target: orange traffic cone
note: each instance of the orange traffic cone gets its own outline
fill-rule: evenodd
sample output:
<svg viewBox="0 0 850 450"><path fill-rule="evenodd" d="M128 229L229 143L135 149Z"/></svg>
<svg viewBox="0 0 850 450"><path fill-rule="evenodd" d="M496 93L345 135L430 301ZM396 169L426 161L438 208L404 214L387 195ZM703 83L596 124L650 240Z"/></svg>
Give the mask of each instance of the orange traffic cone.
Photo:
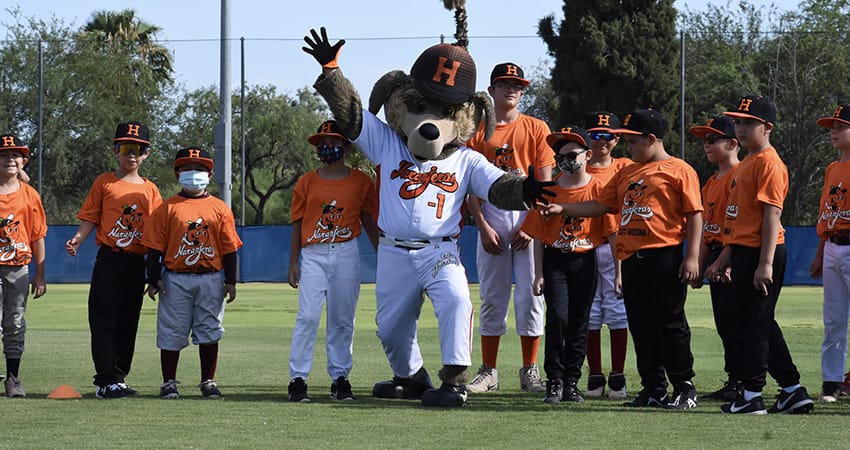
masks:
<svg viewBox="0 0 850 450"><path fill-rule="evenodd" d="M78 399L82 398L81 394L75 389L69 385L60 385L50 393L47 397L53 399Z"/></svg>

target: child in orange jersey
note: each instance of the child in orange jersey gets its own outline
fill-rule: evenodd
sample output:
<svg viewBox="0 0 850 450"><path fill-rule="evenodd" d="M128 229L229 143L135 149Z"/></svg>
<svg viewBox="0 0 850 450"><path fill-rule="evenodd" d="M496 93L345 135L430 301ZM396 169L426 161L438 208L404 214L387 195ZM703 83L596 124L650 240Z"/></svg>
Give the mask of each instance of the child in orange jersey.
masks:
<svg viewBox="0 0 850 450"><path fill-rule="evenodd" d="M525 219L521 229L534 238L535 258L535 277L533 288L535 295L543 295L546 302L546 316L544 356L544 367L547 377L544 403L583 402L577 386L585 354L589 311L597 288L596 253L599 245L607 245L605 236L616 231L615 218L608 213L601 218L545 217L537 212L532 212ZM586 201L595 198L602 189L602 184L586 172L586 168L591 156L590 139L584 129L575 126L548 135L547 142L555 152L556 163L561 172L556 178L556 186L552 189L557 195L550 201L565 203Z"/></svg>
<svg viewBox="0 0 850 450"><path fill-rule="evenodd" d="M738 166L731 181L724 224L723 251L705 273L711 281L731 281L733 296L729 301L719 303L722 320L732 330L733 376L740 378L744 388L732 402L721 406L721 412L736 414L805 413L812 411L813 402L799 382L800 377L774 315L785 272L786 253L780 217L788 185L788 171L768 138L774 127L776 114L774 104L765 96L746 96L740 99L736 110L723 113L733 118L737 140L748 153ZM766 411L762 395L768 370L782 388L774 406Z"/></svg>
<svg viewBox="0 0 850 450"><path fill-rule="evenodd" d="M91 351L96 373L94 379L96 397L103 399L123 398L139 393L124 382L131 368L140 313L144 294L145 276L145 248L142 244L144 226L153 211L162 201L159 191L154 183L139 174L139 168L150 153L150 135L148 127L138 122L132 121L118 124L113 142L113 154L118 162L118 169L102 174L96 178L78 214L81 223L73 237L66 242L66 252L75 257L82 242L97 228L95 238L99 249L93 269L88 301L88 314L91 337Z"/></svg>
<svg viewBox="0 0 850 450"><path fill-rule="evenodd" d="M631 407L666 407L674 409L697 408L696 389L691 381L693 377L693 357L690 347L690 329L684 312L687 284L698 277L699 236L702 226L699 182L695 171L685 162L668 154L664 148L663 137L669 126L662 113L649 109L637 109L626 115L621 128L613 131L624 136L634 164L625 167L615 174L595 200L565 204L551 204L542 209L546 215L561 214L567 216L590 217L619 211L620 219L616 247L616 257L622 261L622 277L623 295L636 354L637 366L643 388L636 398L623 405ZM668 399L667 377L674 386L672 398ZM687 247L683 250L683 243L687 238Z"/></svg>
<svg viewBox="0 0 850 450"><path fill-rule="evenodd" d="M607 245L601 245L596 248L597 268L597 287L589 317L587 344L587 358L589 369L586 397L593 398L601 397L605 392L606 381L602 369L601 340L601 328L604 323L608 326L610 338L611 368L608 378L608 398L623 399L627 396L624 369L628 343L628 321L621 291L620 260L613 257L616 246L616 235L612 233ZM587 172L603 186L625 166L632 164L630 158L612 158L612 152L621 138L612 132L621 127L621 121L615 114L605 111L590 112L585 119L585 126L590 140L592 156L587 165ZM614 213L607 216L615 217Z"/></svg>
<svg viewBox="0 0 850 450"><path fill-rule="evenodd" d="M360 257L357 239L363 227L377 248L377 195L372 180L361 171L349 168L345 163L345 154L351 151L351 142L343 135L335 121L330 120L321 124L316 133L308 138L309 143L316 146L317 154L325 165L302 176L294 188L292 202L292 216L293 224L288 281L291 287L299 289L299 307L290 348L290 382L288 388L289 400L295 402L309 402L306 381L312 367L313 353L323 306L327 302L327 371L331 378L331 397L338 400L355 400L348 377L352 366L352 354L355 312L360 289L361 277Z"/></svg>
<svg viewBox="0 0 850 450"><path fill-rule="evenodd" d="M841 392L841 385L844 380L847 361L848 335L848 323L850 319L850 273L845 264L850 258L850 207L847 203L847 188L850 184L850 104L839 105L832 116L818 119L817 124L822 127L829 128L832 144L840 153L840 158L828 166L825 173L817 226L820 243L810 269L813 278L823 277L823 312L824 334L822 348L822 389L818 399L825 402L836 402Z"/></svg>
<svg viewBox="0 0 850 450"><path fill-rule="evenodd" d="M35 300L46 293L44 273L45 251L44 238L47 232L46 218L40 197L36 190L19 179L20 168L26 164L29 150L15 135L5 134L0 137L0 221L0 283L2 290L0 317L2 317L2 341L6 364L5 396L10 397L25 397L26 393L19 378L19 370L25 342L26 324L24 317L29 289L29 263L35 260L35 272L32 282L32 293Z"/></svg>
<svg viewBox="0 0 850 450"><path fill-rule="evenodd" d="M722 233L730 183L739 162L738 156L739 146L735 134L735 129L731 119L725 116L717 116L709 120L706 125L691 127L688 132L702 140L707 160L718 167L717 171L709 177L702 189L703 209L703 228L702 245L700 251L700 268L702 273L716 260L722 250ZM740 380L735 379L731 372L733 366L731 350L732 331L719 313L720 309L718 302L729 301L733 296L730 284L710 280L710 293L716 328L724 349L724 370L728 375L724 387L705 396L710 399L733 401L738 391L742 388ZM690 284L696 289L702 286L703 280L701 276Z"/></svg>
<svg viewBox="0 0 850 450"><path fill-rule="evenodd" d="M189 147L178 150L173 164L175 175L183 190L165 201L154 212L144 234L143 243L149 249L147 270L149 281L147 292L152 300L159 293L157 316L157 345L160 349L163 382L160 388L160 399L174 399L179 397L176 376L180 350L188 345L187 341L191 331L192 341L199 349L201 375L199 388L204 397L217 398L221 396L215 377L220 339L224 331L222 324L225 305L236 299L237 250L243 245L236 231L233 213L223 201L210 195L206 190L214 165L209 153L199 147Z"/></svg>

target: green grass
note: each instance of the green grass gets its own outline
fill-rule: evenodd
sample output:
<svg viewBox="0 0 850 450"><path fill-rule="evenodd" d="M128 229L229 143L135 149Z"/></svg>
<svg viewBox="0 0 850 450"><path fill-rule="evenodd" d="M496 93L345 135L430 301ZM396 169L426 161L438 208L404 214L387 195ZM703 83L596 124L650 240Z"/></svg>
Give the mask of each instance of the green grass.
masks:
<svg viewBox="0 0 850 450"><path fill-rule="evenodd" d="M199 366L196 346L183 350L179 370L181 399L174 401L159 400L159 353L155 345L156 304L146 300L142 313L134 368L128 381L142 392L141 398L107 401L94 399L86 313L87 285L52 285L44 298L29 303L27 345L20 374L28 393L27 399L0 399L4 448L226 448L495 448L618 447L639 448L844 447L847 439L848 400L829 405L817 403L813 414L806 416L731 417L719 414L719 402L704 400L696 410L681 412L657 410L626 410L616 401L594 400L579 404L545 405L540 394L520 393L517 373L520 363L519 341L511 325L500 352L501 391L470 396L468 407L455 410L424 409L416 402L377 400L370 397L372 384L392 376L375 331L374 285L364 285L358 310L352 382L357 402L330 401L322 327L309 383L312 404L290 404L285 400L288 377L288 347L297 306L297 292L284 284L251 284L238 286L238 299L227 308L217 379L225 398L218 400L201 399L198 389ZM777 316L809 392L816 395L820 385L821 288L784 288ZM714 331L707 289L689 292L687 310L693 333L697 389L702 393L718 388L723 378L721 345ZM420 324L420 340L427 367L435 378L439 365L439 348L433 309L426 301ZM59 384L70 384L83 393L83 400L49 400L45 396ZM630 395L639 390L633 353L629 354L626 366ZM481 359L477 335L473 344L473 372ZM765 390L767 402L772 403L777 386L771 380ZM603 331L603 364L607 366L607 333ZM471 287L477 305L477 286Z"/></svg>

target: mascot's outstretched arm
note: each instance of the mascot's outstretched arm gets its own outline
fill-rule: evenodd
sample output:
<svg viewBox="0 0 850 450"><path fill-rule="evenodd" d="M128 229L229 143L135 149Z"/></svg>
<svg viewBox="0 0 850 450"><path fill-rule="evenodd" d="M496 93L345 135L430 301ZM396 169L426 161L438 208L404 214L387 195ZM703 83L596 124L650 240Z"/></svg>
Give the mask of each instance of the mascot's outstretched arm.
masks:
<svg viewBox="0 0 850 450"><path fill-rule="evenodd" d="M353 85L342 73L338 64L338 58L341 47L345 44L345 40L341 40L332 46L328 39L326 29L321 26L319 35L314 28L310 30L311 36L303 37L309 47L302 47L303 51L313 56L322 67L323 71L313 86L328 104L338 125L349 140L355 140L359 137L362 127L362 104L360 98Z"/></svg>

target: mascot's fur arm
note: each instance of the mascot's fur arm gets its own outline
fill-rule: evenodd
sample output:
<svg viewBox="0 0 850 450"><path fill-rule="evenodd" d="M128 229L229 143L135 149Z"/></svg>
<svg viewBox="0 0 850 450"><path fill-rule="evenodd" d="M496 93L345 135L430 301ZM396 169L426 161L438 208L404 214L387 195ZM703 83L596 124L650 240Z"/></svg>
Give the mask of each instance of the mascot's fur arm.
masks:
<svg viewBox="0 0 850 450"><path fill-rule="evenodd" d="M510 173L506 173L492 184L488 193L488 201L498 208L508 210L527 210L531 208L523 200L523 182L525 178Z"/></svg>
<svg viewBox="0 0 850 450"><path fill-rule="evenodd" d="M313 86L325 100L328 104L335 120L347 138L353 141L359 137L362 129L362 104L359 96L353 85L342 73L340 69L333 69L320 75Z"/></svg>

